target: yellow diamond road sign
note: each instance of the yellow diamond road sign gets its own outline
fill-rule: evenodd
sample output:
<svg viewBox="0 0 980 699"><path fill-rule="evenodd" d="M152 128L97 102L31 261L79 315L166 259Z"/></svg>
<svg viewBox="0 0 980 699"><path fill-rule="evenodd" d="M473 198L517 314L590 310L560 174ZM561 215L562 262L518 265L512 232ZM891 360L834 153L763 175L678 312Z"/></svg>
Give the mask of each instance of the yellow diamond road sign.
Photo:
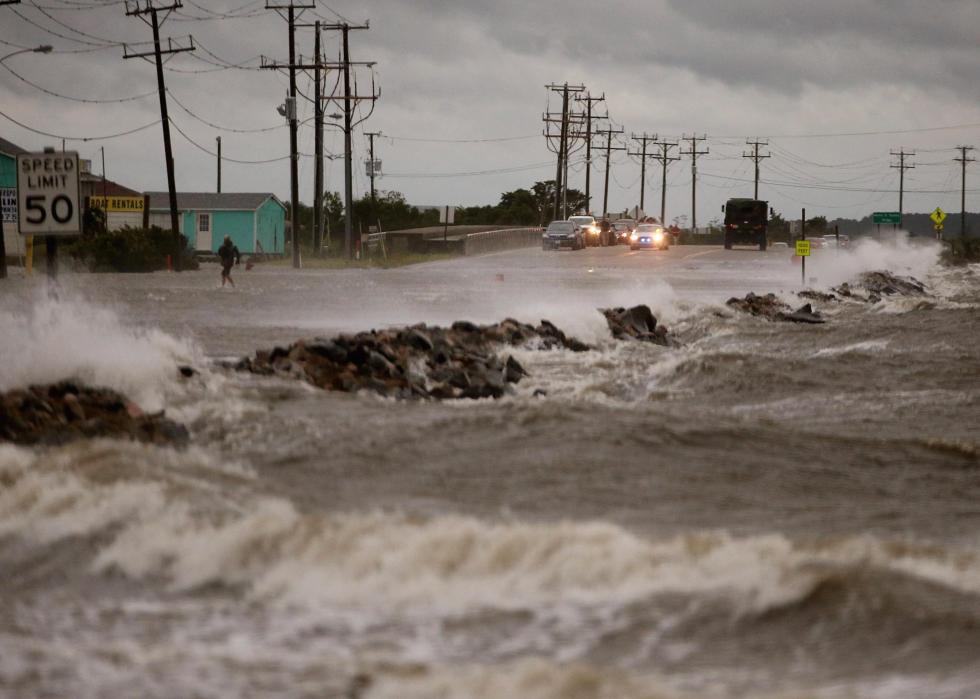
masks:
<svg viewBox="0 0 980 699"><path fill-rule="evenodd" d="M937 207L930 217L936 225L941 225L945 219L946 219L947 215L941 208Z"/></svg>
<svg viewBox="0 0 980 699"><path fill-rule="evenodd" d="M795 247L796 255L801 257L810 256L810 250L811 248L810 241L806 240L796 240Z"/></svg>

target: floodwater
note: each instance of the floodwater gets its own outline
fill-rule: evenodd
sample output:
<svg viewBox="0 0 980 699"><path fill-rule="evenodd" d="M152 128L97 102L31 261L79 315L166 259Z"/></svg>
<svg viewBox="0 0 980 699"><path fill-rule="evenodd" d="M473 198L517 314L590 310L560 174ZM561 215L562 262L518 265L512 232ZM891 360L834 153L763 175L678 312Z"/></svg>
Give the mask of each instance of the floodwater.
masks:
<svg viewBox="0 0 980 699"><path fill-rule="evenodd" d="M238 289L220 290L216 265L183 275L64 275L54 297L39 280L14 279L0 286L0 389L69 377L122 390L148 410L164 409L191 429L194 445L184 452L105 440L42 450L0 446L0 697L477 699L920 698L976 699L980 688L980 268L940 269L934 248L871 243L852 251L819 250L808 264L808 287L828 288L873 268L914 275L928 285L925 297L815 304L830 321L821 326L772 323L728 312L723 302L733 294L773 291L796 305L801 272L786 252L685 247L631 254L622 248L553 253L531 250L389 270L326 272L263 268L235 273ZM598 348L586 353L508 349L530 372L512 396L498 401L405 402L324 392L289 380L234 374L219 362L304 337L419 322L496 321L509 316L535 323L543 317ZM647 303L683 344L675 349L611 340L597 307ZM190 381L178 377L181 363L201 370Z"/></svg>

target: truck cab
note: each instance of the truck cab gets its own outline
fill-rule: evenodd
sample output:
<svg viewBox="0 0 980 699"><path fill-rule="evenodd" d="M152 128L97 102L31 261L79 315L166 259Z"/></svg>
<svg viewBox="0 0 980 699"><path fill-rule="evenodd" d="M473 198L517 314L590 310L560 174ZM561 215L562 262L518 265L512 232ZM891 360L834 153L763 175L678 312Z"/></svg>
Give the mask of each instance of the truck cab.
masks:
<svg viewBox="0 0 980 699"><path fill-rule="evenodd" d="M735 245L758 245L761 252L767 250L767 230L769 214L768 202L758 200L737 198L729 200L723 208L725 215L725 229L724 245L725 249L730 249Z"/></svg>

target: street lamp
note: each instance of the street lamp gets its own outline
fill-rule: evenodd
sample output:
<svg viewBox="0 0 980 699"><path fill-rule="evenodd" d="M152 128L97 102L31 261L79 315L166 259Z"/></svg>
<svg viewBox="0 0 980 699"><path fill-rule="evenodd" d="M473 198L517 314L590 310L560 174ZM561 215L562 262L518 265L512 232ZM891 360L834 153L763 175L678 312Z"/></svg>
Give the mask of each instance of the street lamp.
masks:
<svg viewBox="0 0 980 699"><path fill-rule="evenodd" d="M7 276L6 254L5 241L3 231L3 224L0 222L0 279L5 279ZM0 64L9 58L16 55L33 52L36 53L50 53L53 47L49 45L42 45L37 47L15 51L0 58Z"/></svg>

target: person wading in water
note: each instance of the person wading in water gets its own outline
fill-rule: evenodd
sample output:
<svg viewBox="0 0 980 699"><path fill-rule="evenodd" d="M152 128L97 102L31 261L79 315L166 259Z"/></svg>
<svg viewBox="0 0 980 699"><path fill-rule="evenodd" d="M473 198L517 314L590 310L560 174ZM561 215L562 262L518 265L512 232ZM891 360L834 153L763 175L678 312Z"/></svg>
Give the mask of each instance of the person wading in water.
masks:
<svg viewBox="0 0 980 699"><path fill-rule="evenodd" d="M230 273L233 265L240 263L240 253L237 247L232 242L229 236L225 236L222 245L218 251L222 267L222 287L225 287L226 282L230 283L232 287L236 287L232 279Z"/></svg>

